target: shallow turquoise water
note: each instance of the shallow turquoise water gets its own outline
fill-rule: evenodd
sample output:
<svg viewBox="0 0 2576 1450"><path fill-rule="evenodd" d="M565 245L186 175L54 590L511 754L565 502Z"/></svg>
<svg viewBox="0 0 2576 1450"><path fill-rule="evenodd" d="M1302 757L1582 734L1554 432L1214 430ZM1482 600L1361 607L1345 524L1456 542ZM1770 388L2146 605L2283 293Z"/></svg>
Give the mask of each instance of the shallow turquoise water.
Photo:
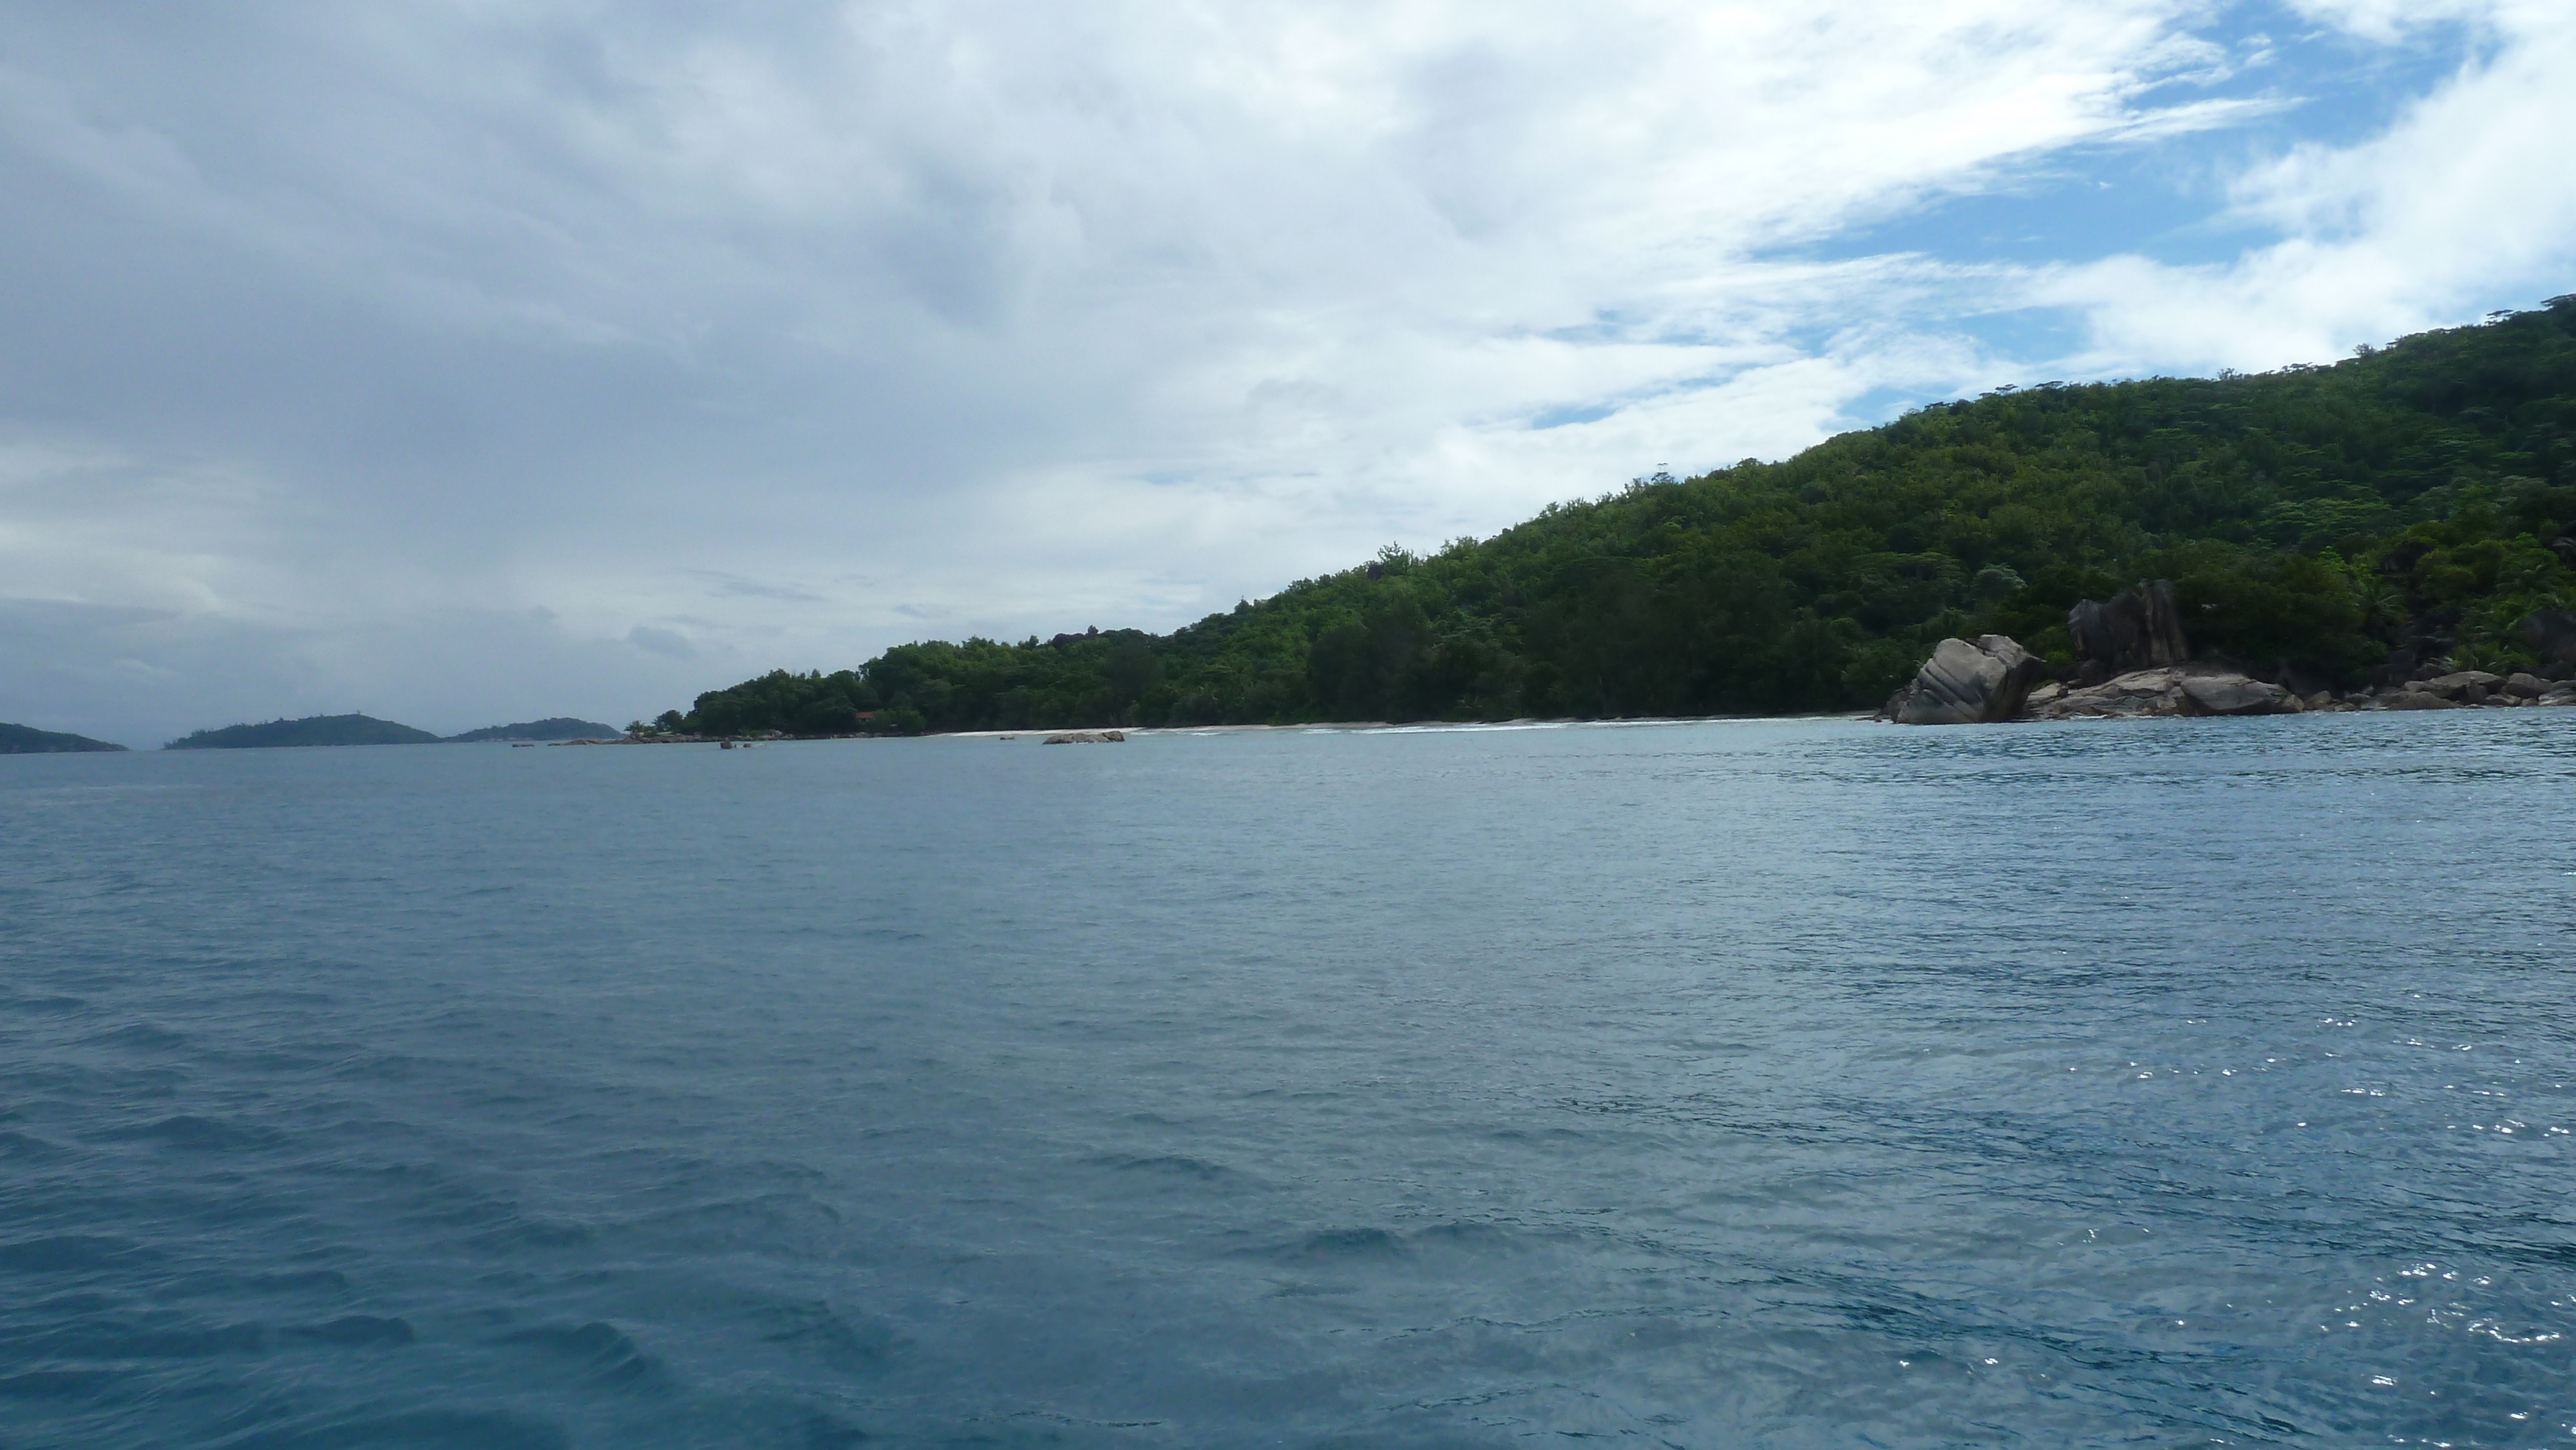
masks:
<svg viewBox="0 0 2576 1450"><path fill-rule="evenodd" d="M1105 748L946 740L653 750L436 747L0 758L0 1444L14 1446L1521 1445L1579 1435L1683 1446L2568 1444L2576 1428L2575 710L1909 731L1838 721L1472 731L1148 736Z"/></svg>

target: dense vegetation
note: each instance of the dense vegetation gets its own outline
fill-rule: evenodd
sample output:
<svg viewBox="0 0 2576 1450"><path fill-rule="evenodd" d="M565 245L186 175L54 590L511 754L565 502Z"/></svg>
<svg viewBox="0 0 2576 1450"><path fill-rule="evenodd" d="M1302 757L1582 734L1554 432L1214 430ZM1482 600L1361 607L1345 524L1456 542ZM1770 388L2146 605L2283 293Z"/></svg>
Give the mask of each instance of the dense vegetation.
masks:
<svg viewBox="0 0 2576 1450"><path fill-rule="evenodd" d="M202 749L436 743L441 738L428 732L356 713L204 729L165 744L164 749Z"/></svg>
<svg viewBox="0 0 2576 1450"><path fill-rule="evenodd" d="M1595 500L1557 505L1488 541L1459 540L1426 557L1390 547L1368 566L1309 581L1161 636L1125 629L1026 641L916 642L836 674L772 672L662 716L663 729L804 734L1086 725L1782 712L1870 707L1884 698L1944 635L2005 631L2067 669L2067 609L2144 576L2174 579L2196 649L2269 673L2346 686L2424 658L2495 668L2527 659L2520 621L2576 598L2576 298L2470 327L2422 334L2339 363L2263 374L2001 390L1837 437L1781 463L1746 462L1686 481L1656 476Z"/></svg>
<svg viewBox="0 0 2576 1450"><path fill-rule="evenodd" d="M45 731L22 725L0 723L0 753L54 753L123 751L127 747L70 733Z"/></svg>

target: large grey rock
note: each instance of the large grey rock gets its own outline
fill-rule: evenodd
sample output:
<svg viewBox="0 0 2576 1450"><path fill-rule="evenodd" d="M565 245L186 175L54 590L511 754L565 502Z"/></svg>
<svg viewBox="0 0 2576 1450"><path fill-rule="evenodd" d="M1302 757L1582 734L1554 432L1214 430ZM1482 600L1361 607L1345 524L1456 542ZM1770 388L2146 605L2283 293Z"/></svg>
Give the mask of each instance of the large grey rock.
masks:
<svg viewBox="0 0 2576 1450"><path fill-rule="evenodd" d="M1914 679L1891 699L1885 713L1900 724L1971 724L2010 720L2020 714L2029 689L2045 667L2039 659L2007 636L1988 634L1973 642L1952 638L1942 640Z"/></svg>
<svg viewBox="0 0 2576 1450"><path fill-rule="evenodd" d="M2291 690L2206 663L2187 663L2124 673L2100 684L2049 694L2034 692L2027 712L2034 720L2101 719L2294 713L2309 707ZM2320 706L2336 708L2330 696L2319 695Z"/></svg>
<svg viewBox="0 0 2576 1450"><path fill-rule="evenodd" d="M2474 689L2485 692L2502 683L2503 677L2490 672L2471 670L2453 672L2426 680L2410 682L2407 688L2436 695L2447 700L2458 700Z"/></svg>
<svg viewBox="0 0 2576 1450"><path fill-rule="evenodd" d="M2504 693L2517 698L2532 699L2546 693L2549 687L2547 682L2527 672L2518 672L2507 677L2501 688Z"/></svg>
<svg viewBox="0 0 2576 1450"><path fill-rule="evenodd" d="M2068 629L2089 678L2097 679L2182 663L2190 658L2190 648L2180 622L2180 612L2171 580L2143 581L2103 602L2081 601L2069 612Z"/></svg>
<svg viewBox="0 0 2576 1450"><path fill-rule="evenodd" d="M2180 673L2170 667L2125 673L2101 684L2057 691L2044 698L2033 698L2028 707L2028 717L2038 720L2124 718L2180 713Z"/></svg>
<svg viewBox="0 0 2576 1450"><path fill-rule="evenodd" d="M1122 731L1116 730L1084 731L1069 732L1048 737L1042 743L1047 745L1097 743L1122 743L1126 738Z"/></svg>
<svg viewBox="0 0 2576 1450"><path fill-rule="evenodd" d="M2542 610L2528 616L2520 623L2520 631L2534 652L2544 664L2563 667L2576 667L2576 610Z"/></svg>
<svg viewBox="0 0 2576 1450"><path fill-rule="evenodd" d="M2302 709L2302 702L2286 688L2240 675L2187 676L2180 683L2180 691L2190 713L2227 716L2293 713Z"/></svg>
<svg viewBox="0 0 2576 1450"><path fill-rule="evenodd" d="M2390 710L2421 710L2458 708L2454 702L2436 694L2418 690L2399 691L2384 698L2384 708Z"/></svg>

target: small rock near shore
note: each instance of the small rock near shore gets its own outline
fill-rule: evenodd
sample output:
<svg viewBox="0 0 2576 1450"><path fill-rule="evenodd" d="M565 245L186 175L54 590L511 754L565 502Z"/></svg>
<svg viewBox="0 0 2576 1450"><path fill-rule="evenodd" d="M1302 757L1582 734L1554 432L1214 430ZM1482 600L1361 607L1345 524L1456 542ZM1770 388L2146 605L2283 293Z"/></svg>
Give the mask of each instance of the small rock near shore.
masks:
<svg viewBox="0 0 2576 1450"><path fill-rule="evenodd" d="M2010 637L1991 633L1973 642L1955 638L1942 640L1914 679L1892 697L1882 713L1897 723L1918 725L1991 723L2013 719L2022 712L2028 692L2045 667L2042 661Z"/></svg>
<svg viewBox="0 0 2576 1450"><path fill-rule="evenodd" d="M2503 677L2490 672L2472 670L2454 672L2424 680L2408 682L2406 689L2435 695L2446 700L2458 700L2474 691L2479 699L2503 682Z"/></svg>
<svg viewBox="0 0 2576 1450"><path fill-rule="evenodd" d="M2383 699L2383 708L2390 710L2421 710L2458 708L2453 701L2425 690L2413 689L2398 692Z"/></svg>
<svg viewBox="0 0 2576 1450"><path fill-rule="evenodd" d="M2242 716L2297 713L2311 707L2290 690L2210 663L2187 662L2178 665L2130 671L2097 685L2057 690L2045 686L2031 694L2026 717L2037 720L2140 718L2188 716ZM2333 705L2330 697L2322 697L2317 709Z"/></svg>
<svg viewBox="0 0 2576 1450"><path fill-rule="evenodd" d="M2190 713L2227 716L2293 713L2304 709L2301 700L2285 688L2240 675L2186 676L2179 681L2180 692Z"/></svg>

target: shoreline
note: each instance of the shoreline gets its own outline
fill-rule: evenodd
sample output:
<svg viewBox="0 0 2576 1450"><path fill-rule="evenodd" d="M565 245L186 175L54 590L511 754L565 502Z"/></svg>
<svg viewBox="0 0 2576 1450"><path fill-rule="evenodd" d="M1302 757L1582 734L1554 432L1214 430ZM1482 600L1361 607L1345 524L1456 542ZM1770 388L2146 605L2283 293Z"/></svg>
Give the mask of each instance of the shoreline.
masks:
<svg viewBox="0 0 2576 1450"><path fill-rule="evenodd" d="M736 745L805 744L858 740L990 740L1002 743L1044 743L1048 736L1114 730L1129 738L1278 734L1360 734L1491 733L1582 728L1650 728L1697 725L1757 725L1834 721L1893 725L1882 713L1858 710L1772 715L1522 718L1498 721L1334 722L1141 727L1131 726L1038 727L924 733L917 735L868 735L732 737ZM2277 715L2370 715L2434 713L2440 710L2547 710L2576 704L2576 699L2557 700L2491 701L2481 705L2446 703L2437 707L2343 702L2273 713ZM2205 721L2268 717L2141 710L2063 715L2019 715L1975 724L2023 726L2139 721ZM563 744L723 744L725 737L559 742Z"/></svg>

